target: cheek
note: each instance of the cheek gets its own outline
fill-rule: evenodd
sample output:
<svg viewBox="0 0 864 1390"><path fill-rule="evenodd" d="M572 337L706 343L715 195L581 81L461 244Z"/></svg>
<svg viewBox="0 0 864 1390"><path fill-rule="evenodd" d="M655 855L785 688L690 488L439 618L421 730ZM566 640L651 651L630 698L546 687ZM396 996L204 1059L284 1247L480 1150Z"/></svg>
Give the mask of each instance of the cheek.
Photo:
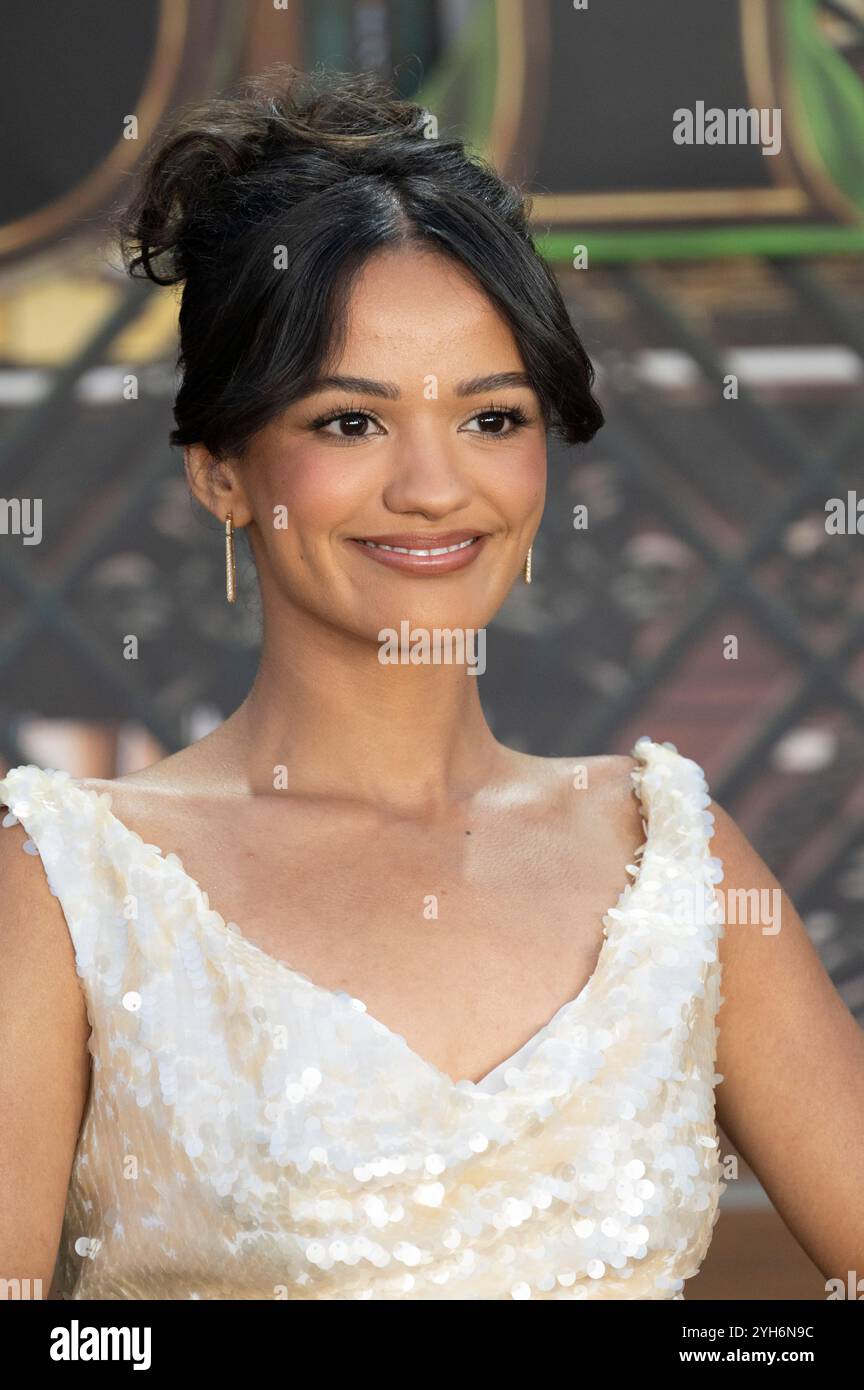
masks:
<svg viewBox="0 0 864 1390"><path fill-rule="evenodd" d="M547 475L546 447L544 441L529 441L523 446L496 460L487 478L488 491L504 514L517 516L542 504L545 494Z"/></svg>
<svg viewBox="0 0 864 1390"><path fill-rule="evenodd" d="M276 507L284 507L287 513L288 529L325 528L342 523L368 495L368 480L364 484L364 471L361 462L335 456L335 451L309 445L293 446L289 455L271 461L264 473L261 494L262 522L274 517Z"/></svg>

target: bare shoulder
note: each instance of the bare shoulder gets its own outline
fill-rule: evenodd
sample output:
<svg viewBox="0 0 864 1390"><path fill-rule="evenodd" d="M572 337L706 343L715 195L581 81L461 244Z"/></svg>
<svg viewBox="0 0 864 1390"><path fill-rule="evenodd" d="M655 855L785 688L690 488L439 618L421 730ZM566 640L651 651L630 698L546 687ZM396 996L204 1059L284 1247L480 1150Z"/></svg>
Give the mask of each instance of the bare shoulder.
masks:
<svg viewBox="0 0 864 1390"><path fill-rule="evenodd" d="M581 772L599 789L629 780L629 775L638 763L628 754L611 754L560 756L538 756L520 752L514 755L521 759L527 767L534 767L539 777L545 773L552 778L565 781L574 778Z"/></svg>
<svg viewBox="0 0 864 1390"><path fill-rule="evenodd" d="M578 809L581 798L572 796L574 791L584 793L586 807L590 805L592 816L603 823L612 833L629 843L641 839L642 813L632 774L637 765L635 758L625 754L602 754L598 755L575 755L571 757L531 757L522 754L540 785L546 785L556 798Z"/></svg>
<svg viewBox="0 0 864 1390"><path fill-rule="evenodd" d="M728 811L717 800L711 799L708 808L714 818L714 827L712 837L712 852L723 860L727 878L738 883L757 880L764 886L780 886L742 829Z"/></svg>
<svg viewBox="0 0 864 1390"><path fill-rule="evenodd" d="M38 1000L51 999L55 1012L50 1015L57 1020L62 998L62 1014L66 1021L74 1020L77 1029L86 1031L86 1011L76 967L74 949L61 903L51 890L40 854L26 852L31 840L25 827L21 822L0 828L0 880L3 884L2 907L0 911L0 949L3 961L1 998L5 988L30 1001L34 1028L48 1015L40 1012Z"/></svg>
<svg viewBox="0 0 864 1390"><path fill-rule="evenodd" d="M26 897L29 902L36 903L47 912L55 915L61 911L57 899L51 892L44 869L38 854L29 853L25 850L31 843L25 827L20 821L16 824L9 824L0 829L0 878L3 884L4 922L17 921L17 914L11 910Z"/></svg>
<svg viewBox="0 0 864 1390"><path fill-rule="evenodd" d="M741 1074L753 1066L753 1049L765 1048L773 1021L778 1031L805 1024L803 1036L821 1019L846 1029L855 1023L826 970L794 902L732 815L713 798L708 807L715 819L710 852L721 861L723 873L717 889L723 911L724 930L718 947L723 969L724 1004L720 1012L721 1058L727 1063L720 1070ZM729 1099L734 1087L720 1090Z"/></svg>
<svg viewBox="0 0 864 1390"><path fill-rule="evenodd" d="M0 1187L0 1258L4 1270L25 1270L49 1289L55 1264L72 1161L86 1105L91 1074L89 1048L90 1027L85 996L77 972L73 945L59 901L51 892L40 856L24 852L29 837L21 822L0 827L0 962L0 1113L0 1169L5 1177Z"/></svg>
<svg viewBox="0 0 864 1390"><path fill-rule="evenodd" d="M853 1266L864 1246L864 1212L859 1197L864 1181L864 1149L861 1144L861 1115L864 1110L864 1033L828 973L791 898L733 817L713 799L709 807L715 820L711 852L723 862L723 876L717 890L723 907L724 931L718 947L722 966L722 1000L718 1015L717 1067L722 1080L716 1095L719 1123L760 1179L787 1226L823 1273L833 1275Z"/></svg>
<svg viewBox="0 0 864 1390"><path fill-rule="evenodd" d="M603 754L590 756L581 755L547 759L560 779L571 786L584 785L609 809L616 807L622 812L639 803L634 800L634 783L631 775L637 764L635 759L625 754Z"/></svg>
<svg viewBox="0 0 864 1390"><path fill-rule="evenodd" d="M221 790L220 761L207 747L209 736L143 768L113 779L91 778L78 779L81 786L100 793L108 792L125 804L159 798L206 796Z"/></svg>

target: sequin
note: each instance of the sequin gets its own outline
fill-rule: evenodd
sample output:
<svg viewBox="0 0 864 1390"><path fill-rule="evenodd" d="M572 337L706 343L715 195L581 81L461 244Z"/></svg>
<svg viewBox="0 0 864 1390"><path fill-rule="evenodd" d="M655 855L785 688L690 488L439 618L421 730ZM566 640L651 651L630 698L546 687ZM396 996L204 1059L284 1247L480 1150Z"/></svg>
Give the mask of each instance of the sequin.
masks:
<svg viewBox="0 0 864 1390"><path fill-rule="evenodd" d="M714 1098L722 916L713 886L723 878L722 862L710 853L713 822L703 771L671 745L644 738L635 745L632 780L642 808L645 842L626 869L630 880L603 920L604 946L589 984L525 1045L480 1081L454 1083L346 992L326 990L260 949L216 912L176 855L147 844L112 814L110 796L79 785L66 772L21 764L0 781L4 827L22 823L68 923L91 1028L92 1083L71 1174L55 1278L66 1299L681 1299L684 1282L698 1272L712 1236L722 1190Z"/></svg>

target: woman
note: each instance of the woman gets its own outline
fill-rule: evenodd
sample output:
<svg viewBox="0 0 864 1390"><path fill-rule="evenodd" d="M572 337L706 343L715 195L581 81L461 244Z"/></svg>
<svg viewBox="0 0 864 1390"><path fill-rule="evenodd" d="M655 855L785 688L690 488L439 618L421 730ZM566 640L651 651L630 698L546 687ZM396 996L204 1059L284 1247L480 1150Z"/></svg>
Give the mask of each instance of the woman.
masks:
<svg viewBox="0 0 864 1390"><path fill-rule="evenodd" d="M3 1275L49 1281L56 1258L59 1294L74 1298L680 1298L710 1242L722 1185L715 1116L757 1172L793 1232L826 1276L853 1268L864 1252L863 1042L784 896L781 932L752 923L724 931L718 889L779 890L776 880L707 791L701 769L670 745L640 739L630 757L534 758L500 745L487 726L469 653L529 560L544 505L547 432L585 443L602 424L590 365L551 274L532 246L521 197L456 143L430 138L427 112L394 98L372 76L311 81L277 68L242 92L184 111L158 143L121 227L130 271L184 286L180 319L183 380L174 411L191 493L226 527L227 599L234 601L233 532L247 531L262 595L263 641L257 680L239 709L209 736L137 774L103 782L24 764L4 778L2 1016L5 1021Z"/></svg>

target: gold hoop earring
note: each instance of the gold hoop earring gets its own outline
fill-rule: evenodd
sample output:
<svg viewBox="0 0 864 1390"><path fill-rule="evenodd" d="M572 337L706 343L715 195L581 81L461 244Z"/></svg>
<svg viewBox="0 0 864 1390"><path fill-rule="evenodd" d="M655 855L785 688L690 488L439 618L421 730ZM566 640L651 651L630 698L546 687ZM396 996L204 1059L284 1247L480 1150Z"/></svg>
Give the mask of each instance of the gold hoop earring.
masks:
<svg viewBox="0 0 864 1390"><path fill-rule="evenodd" d="M225 552L226 574L226 596L229 603L235 602L236 596L236 572L233 530L233 522L232 513L228 512L225 521Z"/></svg>
<svg viewBox="0 0 864 1390"><path fill-rule="evenodd" d="M525 561L523 570L524 582L531 585L532 579L532 546L529 546Z"/></svg>

